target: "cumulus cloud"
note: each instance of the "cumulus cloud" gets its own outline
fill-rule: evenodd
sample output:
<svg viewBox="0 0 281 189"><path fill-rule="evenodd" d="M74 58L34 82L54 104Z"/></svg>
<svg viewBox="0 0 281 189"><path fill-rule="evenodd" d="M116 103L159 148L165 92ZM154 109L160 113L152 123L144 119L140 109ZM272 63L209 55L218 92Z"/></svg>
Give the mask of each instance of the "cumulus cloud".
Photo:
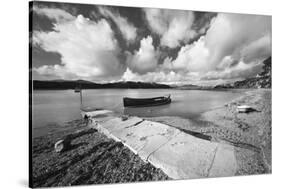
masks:
<svg viewBox="0 0 281 189"><path fill-rule="evenodd" d="M55 23L53 30L55 31L48 32L38 31L34 32L33 43L39 46L46 51L59 53L61 56L61 65L51 65L39 67L33 70L43 75L46 74L51 75L51 74L65 79L71 77L90 79L103 79L122 75L126 68L123 64L121 64L118 57L120 53L120 51L117 40L114 37L114 33L109 24L104 18L96 22L90 20L80 15L68 21L68 16L65 18L60 18L60 22ZM51 16L51 12L44 9L44 14L49 17Z"/></svg>
<svg viewBox="0 0 281 189"><path fill-rule="evenodd" d="M262 68L263 65L259 62L258 62L255 64L246 64L245 62L241 61L239 63L238 61L236 66L228 67L227 69L219 70L214 70L206 72L200 79L203 80L232 80L243 79L249 77L255 76Z"/></svg>
<svg viewBox="0 0 281 189"><path fill-rule="evenodd" d="M33 69L34 72L35 70L35 74L38 74L44 77L57 78L55 77L62 78L73 79L77 78L76 75L76 74L70 72L63 67L64 66L58 65L43 65L43 66Z"/></svg>
<svg viewBox="0 0 281 189"><path fill-rule="evenodd" d="M122 17L119 13L113 11L108 8L101 6L99 8L99 12L104 16L107 18L111 18L115 23L118 27L125 39L129 42L134 42L134 41L136 38L137 34L137 30L135 26L131 23L129 22L127 18Z"/></svg>
<svg viewBox="0 0 281 189"><path fill-rule="evenodd" d="M166 72L161 70L156 72L150 72L143 74L135 73L130 70L130 68L127 68L127 69L124 73L121 80L126 81L138 81L149 82L168 83L173 83L183 81L183 79L186 79L187 75L183 75L179 73L177 73L173 71Z"/></svg>
<svg viewBox="0 0 281 189"><path fill-rule="evenodd" d="M168 57L164 61L163 67L175 70L183 70L195 72L200 72L201 77L206 79L217 78L239 78L252 76L259 72L261 68L259 65L264 59L271 55L271 17L267 16L232 14L221 13L213 19L209 28L205 36L201 37L199 40L190 45L186 45L181 48L175 61Z"/></svg>
<svg viewBox="0 0 281 189"><path fill-rule="evenodd" d="M147 37L142 39L140 42L140 46L139 50L134 52L133 54L129 52L127 52L127 64L130 69L134 72L136 72L140 74L145 74L145 73L154 71L156 68L158 63L159 53L155 48L153 45L153 40L151 36L147 36Z"/></svg>
<svg viewBox="0 0 281 189"><path fill-rule="evenodd" d="M243 58L245 62L250 62L255 60L259 60L269 56L270 54L271 56L271 36L272 35L268 34L250 43L246 46L244 46L241 50L241 55Z"/></svg>
<svg viewBox="0 0 281 189"><path fill-rule="evenodd" d="M152 34L145 37L140 36L139 47L136 47L136 43L130 45L137 50L122 49L123 42L120 47L113 29L117 29L128 43L136 42L137 36L137 30L132 22L131 24L126 17L122 17L117 10L107 8L102 6L98 7L99 11L95 12L95 22L81 15L75 16L61 9L34 6L34 10L37 14L45 16L53 21L53 31L34 31L32 43L39 46L46 51L59 53L61 57L61 64L34 67L33 72L42 76L54 76L65 79L76 79L80 78L97 81L103 81L124 80L169 83L184 83L191 84L215 83L246 78L256 75L262 68L262 61L271 55L271 17L267 16L220 13L214 16L211 22L194 23L195 13L188 11L153 9L144 9L146 20L151 31L160 36L160 43L153 41ZM147 30L147 27L139 30ZM169 57L172 53L173 57Z"/></svg>
<svg viewBox="0 0 281 189"><path fill-rule="evenodd" d="M153 9L146 8L144 11L149 25L152 31L160 35L161 37L161 44L162 46L166 46L172 48L179 46L181 42L186 42L188 41L196 35L196 32L192 29L191 28L192 25L194 20L194 16L192 11L173 10L161 9Z"/></svg>
<svg viewBox="0 0 281 189"><path fill-rule="evenodd" d="M267 39L271 38L271 17L267 16L250 15L238 14L233 14L221 13L214 19L208 31L207 31L205 43L207 48L210 50L211 57L209 67L215 67L226 55L232 55L236 59L244 58L245 54L241 53L241 50L254 43L260 40L266 36ZM271 54L270 45L263 43L264 48L266 48L268 53L263 58L265 58ZM256 50L253 57L259 56ZM250 58L247 62L251 62ZM272 41L271 40L266 41Z"/></svg>
<svg viewBox="0 0 281 189"><path fill-rule="evenodd" d="M190 45L186 45L182 47L179 51L176 59L172 61L172 59L168 57L164 60L164 62L163 67L175 70L197 71L202 71L206 69L206 64L208 63L208 59L210 54L209 50L205 46L204 37L201 37L199 40Z"/></svg>
<svg viewBox="0 0 281 189"><path fill-rule="evenodd" d="M69 13L61 9L55 8L40 7L40 8L37 6L33 6L33 11L38 14L40 15L47 16L49 19L54 20L57 22L60 22L67 21L75 19L75 17Z"/></svg>
<svg viewBox="0 0 281 189"><path fill-rule="evenodd" d="M171 70L167 71L163 70L159 70L155 72L149 72L145 74L141 74L132 72L129 67L124 73L121 79L123 81L133 81L152 82L168 84L180 84L178 85L185 84L201 84L205 81L201 81L199 77L197 72L191 72L187 73L181 72L176 72Z"/></svg>

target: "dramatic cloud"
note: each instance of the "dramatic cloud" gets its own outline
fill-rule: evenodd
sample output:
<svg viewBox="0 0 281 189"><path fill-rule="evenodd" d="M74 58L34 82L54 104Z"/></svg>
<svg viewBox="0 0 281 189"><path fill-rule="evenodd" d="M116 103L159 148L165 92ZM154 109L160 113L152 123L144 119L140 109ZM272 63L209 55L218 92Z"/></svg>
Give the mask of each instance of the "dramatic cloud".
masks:
<svg viewBox="0 0 281 189"><path fill-rule="evenodd" d="M194 83L192 84L202 83L197 76L197 73L194 72L186 73L170 71L159 70L156 72L149 72L145 74L141 74L132 72L128 67L121 79L121 80L126 81L136 81L153 82L169 84L187 84Z"/></svg>
<svg viewBox="0 0 281 189"><path fill-rule="evenodd" d="M251 76L255 76L261 69L263 65L258 63L251 65L253 64L247 64L241 61L242 62L237 62L236 66L228 67L226 68L228 69L210 71L204 74L201 78L201 80L233 80L242 79Z"/></svg>
<svg viewBox="0 0 281 189"><path fill-rule="evenodd" d="M149 37L143 38L140 42L140 47L138 51L136 51L132 54L128 52L127 53L127 64L130 69L134 72L136 72L142 74L149 72L151 72L155 70L157 66L159 56L159 52L154 48L153 44L153 40L151 36L147 36Z"/></svg>
<svg viewBox="0 0 281 189"><path fill-rule="evenodd" d="M50 19L55 20L57 22L67 21L75 19L76 18L69 13L61 9L55 8L50 8L42 7L40 8L36 6L34 6L33 9L33 11L40 15L46 16Z"/></svg>
<svg viewBox="0 0 281 189"><path fill-rule="evenodd" d="M99 6L99 12L104 16L107 18L111 18L115 23L118 27L125 39L129 42L134 42L134 41L136 38L137 34L137 30L132 23L128 23L130 22L125 18L121 16L120 15L120 14L109 9L101 6L100 8Z"/></svg>
<svg viewBox="0 0 281 189"><path fill-rule="evenodd" d="M126 70L125 66L120 63L118 57L120 53L119 47L117 41L114 37L114 33L106 20L102 19L97 22L92 21L80 15L70 21L64 18L59 18L65 22L59 22L54 25L54 31L50 32L42 32L38 31L34 33L33 41L35 45L38 45L46 51L59 53L61 56L61 65L48 65L33 69L43 75L45 74L58 76L62 78L70 78L68 76L79 78L92 79L103 79L120 75ZM49 11L45 11L46 16L50 17Z"/></svg>
<svg viewBox="0 0 281 189"><path fill-rule="evenodd" d="M268 56L271 55L271 34L269 33L258 39L250 43L246 46L241 49L241 55L245 61L246 62L250 62L254 60L258 60L263 59Z"/></svg>
<svg viewBox="0 0 281 189"><path fill-rule="evenodd" d="M210 50L211 57L209 67L213 68L226 56L232 55L235 59L239 59L244 58L241 50L254 43L264 37L271 38L271 17L267 16L248 15L238 14L219 14L213 21L208 31L207 31L205 43L207 48ZM252 48L253 59L249 59L248 62L250 62L258 56L258 48ZM270 53L261 58L265 58L271 54L270 45L264 43L265 47Z"/></svg>
<svg viewBox="0 0 281 189"><path fill-rule="evenodd" d="M41 26L45 23L46 27L33 31L32 45L41 47L39 52L34 54L33 72L35 76L41 78L84 79L101 82L124 80L167 83L198 84L215 84L233 81L254 76L261 71L263 60L271 56L271 16L269 16L222 13L209 13L175 10L153 9L127 9L115 7L96 6L95 9L91 7L84 12L75 7L76 12L69 13L66 9L59 9L54 5L49 7L36 5L33 9L37 18L37 24ZM47 57L54 53L56 60ZM127 15L133 15L129 22ZM43 57L37 54L46 53ZM49 60L54 62L46 64ZM82 12L84 16L78 14Z"/></svg>
<svg viewBox="0 0 281 189"><path fill-rule="evenodd" d="M204 37L201 37L199 40L190 45L186 45L182 47L178 53L177 57L173 62L170 57L169 59L168 56L164 61L163 67L174 70L198 71L202 71L206 69L206 64L208 63L209 51L206 47L205 49Z"/></svg>
<svg viewBox="0 0 281 189"><path fill-rule="evenodd" d="M180 42L186 42L190 39L194 37L196 33L195 31L191 29L194 20L194 16L192 11L173 10L155 9L144 9L147 20L149 25L153 32L158 33L161 37L161 45L166 46L172 48L174 48L180 45Z"/></svg>
<svg viewBox="0 0 281 189"><path fill-rule="evenodd" d="M266 58L271 55L271 17L252 15L228 14L222 13L215 18L213 20L205 36L200 38L198 41L190 45L182 46L176 59L166 58L163 65L166 68L174 70L185 69L187 72L192 71L200 72L202 77L206 79L214 76L224 78L239 78L247 76L252 76L260 71L261 66L256 66L259 64Z"/></svg>

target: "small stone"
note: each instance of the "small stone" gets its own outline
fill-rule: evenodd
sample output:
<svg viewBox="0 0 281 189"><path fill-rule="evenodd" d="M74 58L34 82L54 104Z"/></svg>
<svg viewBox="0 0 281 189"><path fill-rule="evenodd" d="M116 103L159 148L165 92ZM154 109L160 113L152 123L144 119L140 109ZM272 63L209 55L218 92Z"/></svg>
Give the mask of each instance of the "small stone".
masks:
<svg viewBox="0 0 281 189"><path fill-rule="evenodd" d="M55 151L55 152L59 153L64 151L65 150L69 147L70 147L70 141L68 140L60 140L56 142L54 147Z"/></svg>
<svg viewBox="0 0 281 189"><path fill-rule="evenodd" d="M53 148L55 148L55 152L61 152L62 151L64 147L63 142L63 140L60 140L55 143L55 147Z"/></svg>
<svg viewBox="0 0 281 189"><path fill-rule="evenodd" d="M128 120L128 116L123 115L121 118L122 121L124 121Z"/></svg>

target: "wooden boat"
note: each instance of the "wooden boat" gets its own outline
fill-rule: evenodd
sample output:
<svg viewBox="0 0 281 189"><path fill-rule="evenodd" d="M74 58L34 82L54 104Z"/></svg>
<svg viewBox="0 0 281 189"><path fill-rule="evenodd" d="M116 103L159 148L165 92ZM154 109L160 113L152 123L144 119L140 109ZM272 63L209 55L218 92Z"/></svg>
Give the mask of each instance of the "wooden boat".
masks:
<svg viewBox="0 0 281 189"><path fill-rule="evenodd" d="M168 96L157 97L151 98L132 98L124 97L123 100L124 107L140 107L151 106L155 106L167 104L171 103L171 99L169 94Z"/></svg>

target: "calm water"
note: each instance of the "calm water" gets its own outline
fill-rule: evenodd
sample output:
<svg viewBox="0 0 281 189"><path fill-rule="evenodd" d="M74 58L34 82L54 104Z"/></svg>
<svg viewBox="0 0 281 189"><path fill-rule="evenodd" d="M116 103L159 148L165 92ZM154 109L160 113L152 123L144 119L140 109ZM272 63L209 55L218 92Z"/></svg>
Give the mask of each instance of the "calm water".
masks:
<svg viewBox="0 0 281 189"><path fill-rule="evenodd" d="M109 109L123 113L132 115L145 116L179 116L187 118L193 118L208 110L221 106L239 96L239 92L223 91L213 91L191 90L181 90L159 89L99 89L97 90L83 90L83 106L88 107L102 108ZM59 90L53 91L34 91L33 96L33 123L32 121L33 128L43 127L55 123L60 124L66 121L68 121L81 118L80 113L80 95L72 90ZM123 108L122 99L124 96L131 97L147 97L162 96L166 94L171 94L172 103L167 105L141 108Z"/></svg>

